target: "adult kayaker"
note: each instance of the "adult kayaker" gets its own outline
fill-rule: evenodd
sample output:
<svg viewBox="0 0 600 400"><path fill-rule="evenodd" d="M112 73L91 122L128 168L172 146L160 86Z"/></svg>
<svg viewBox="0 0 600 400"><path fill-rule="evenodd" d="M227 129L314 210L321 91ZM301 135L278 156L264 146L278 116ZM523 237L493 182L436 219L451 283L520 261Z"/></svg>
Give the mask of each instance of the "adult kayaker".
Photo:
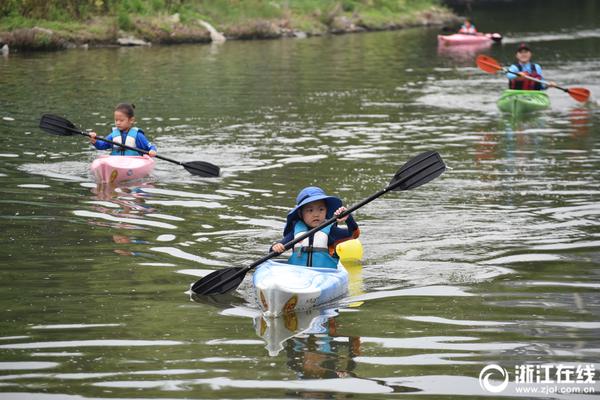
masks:
<svg viewBox="0 0 600 400"><path fill-rule="evenodd" d="M521 43L518 47L515 55L517 62L511 65L508 69L510 72L506 74L506 75L509 80L509 89L520 90L544 90L550 87L556 86L556 82L548 82L548 86L543 84L529 79L524 78L524 76L529 76L543 81L542 70L539 64L531 62L532 55L532 51L525 43Z"/></svg>
<svg viewBox="0 0 600 400"><path fill-rule="evenodd" d="M463 34L476 35L478 34L476 27L472 24L470 20L466 19L468 20L465 20L458 32L459 33Z"/></svg>
<svg viewBox="0 0 600 400"><path fill-rule="evenodd" d="M115 142L124 144L133 147L148 151L148 155L154 157L157 153L157 149L155 145L148 141L141 129L134 126L135 122L135 118L134 114L135 104L121 103L116 106L114 113L115 126L110 134L106 138ZM90 132L90 141L97 149L101 150L112 149L111 155L132 156L139 156L143 154L136 151L127 149L101 140L97 141L95 132Z"/></svg>
<svg viewBox="0 0 600 400"><path fill-rule="evenodd" d="M282 254L285 250L284 244L290 241L322 223L333 216L337 216L346 210L339 198L326 195L322 188L310 186L301 190L296 199L296 206L288 213L283 239L273 244L270 250ZM336 268L340 259L335 252L336 245L342 241L359 237L360 231L351 214L341 218L337 219L337 222L322 229L294 246L293 253L288 259L288 263L296 265L304 265L309 267ZM337 224L346 222L347 228L339 228Z"/></svg>

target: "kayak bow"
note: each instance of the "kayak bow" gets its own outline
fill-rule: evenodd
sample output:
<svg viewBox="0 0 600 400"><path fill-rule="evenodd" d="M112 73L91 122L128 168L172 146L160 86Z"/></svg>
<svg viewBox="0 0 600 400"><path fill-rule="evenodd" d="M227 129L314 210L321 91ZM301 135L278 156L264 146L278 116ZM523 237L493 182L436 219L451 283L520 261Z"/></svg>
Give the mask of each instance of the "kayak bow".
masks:
<svg viewBox="0 0 600 400"><path fill-rule="evenodd" d="M155 162L153 158L146 156L121 156L101 155L93 161L90 168L98 183L116 183L128 180L132 180L144 178L152 172Z"/></svg>
<svg viewBox="0 0 600 400"><path fill-rule="evenodd" d="M275 317L297 311L307 310L329 302L344 295L348 288L348 273L340 262L337 268L312 268L268 260L259 266L253 275L253 282L256 292L257 301L266 316Z"/></svg>
<svg viewBox="0 0 600 400"><path fill-rule="evenodd" d="M501 111L511 113L515 115L527 112L537 111L546 109L550 107L550 101L548 96L544 91L530 90L518 90L508 89L503 92L501 96L497 101L497 106Z"/></svg>

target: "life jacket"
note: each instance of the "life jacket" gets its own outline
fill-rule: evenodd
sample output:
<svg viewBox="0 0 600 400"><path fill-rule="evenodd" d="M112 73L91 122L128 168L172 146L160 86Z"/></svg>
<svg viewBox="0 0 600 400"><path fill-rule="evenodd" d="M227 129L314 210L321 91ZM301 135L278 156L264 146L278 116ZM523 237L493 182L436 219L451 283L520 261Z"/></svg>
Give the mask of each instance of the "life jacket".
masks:
<svg viewBox="0 0 600 400"><path fill-rule="evenodd" d="M477 31L474 25L470 25L468 28L466 25L462 25L459 31L459 33L464 34L473 34L477 33Z"/></svg>
<svg viewBox="0 0 600 400"><path fill-rule="evenodd" d="M117 145L113 145L111 155L132 156L138 156L141 154L139 152L132 150L126 149ZM131 147L136 147L136 140L139 128L133 127L127 132L126 140L124 144ZM112 141L119 143L122 143L122 135L120 130L116 127L112 129L111 137L112 135Z"/></svg>
<svg viewBox="0 0 600 400"><path fill-rule="evenodd" d="M288 258L288 263L296 265L301 265L309 267L330 268L336 268L339 260L334 251L330 250L328 243L329 234L331 230L331 225L328 226L318 231L313 235L296 244L293 249L293 254ZM306 224L302 221L297 221L294 227L294 236L295 238L303 234L309 230Z"/></svg>
<svg viewBox="0 0 600 400"><path fill-rule="evenodd" d="M543 90L542 84L533 81L522 77L518 77L509 80L509 89L520 90ZM529 76L541 80L542 76L538 72L536 64L530 62L532 73L523 70L523 66L519 63L516 64L516 66L520 72L524 72Z"/></svg>

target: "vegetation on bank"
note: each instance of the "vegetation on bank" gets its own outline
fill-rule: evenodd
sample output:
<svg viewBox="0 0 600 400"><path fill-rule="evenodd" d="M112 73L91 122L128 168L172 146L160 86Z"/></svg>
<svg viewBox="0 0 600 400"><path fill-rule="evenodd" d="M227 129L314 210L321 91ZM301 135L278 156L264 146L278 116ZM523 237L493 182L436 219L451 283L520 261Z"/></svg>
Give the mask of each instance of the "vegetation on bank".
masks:
<svg viewBox="0 0 600 400"><path fill-rule="evenodd" d="M118 38L131 36L155 43L209 42L212 38L200 21L208 22L230 39L273 38L285 36L310 35L392 29L421 25L439 24L454 19L452 13L440 5L438 0L3 0L0 4L0 42L7 43L11 48L34 49L65 48L83 44L96 45L116 44Z"/></svg>

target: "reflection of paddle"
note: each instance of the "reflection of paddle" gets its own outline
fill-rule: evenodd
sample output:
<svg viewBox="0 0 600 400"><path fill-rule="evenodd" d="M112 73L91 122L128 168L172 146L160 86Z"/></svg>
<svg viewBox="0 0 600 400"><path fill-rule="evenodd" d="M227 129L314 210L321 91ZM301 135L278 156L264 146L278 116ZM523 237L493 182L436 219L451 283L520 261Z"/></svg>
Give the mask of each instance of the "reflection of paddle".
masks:
<svg viewBox="0 0 600 400"><path fill-rule="evenodd" d="M318 226L299 236L284 245L285 250L292 248L295 244L314 234L325 227L334 223L338 218L342 218L386 193L390 191L398 191L411 190L432 180L442 174L445 169L445 164L437 152L429 151L416 156L404 165L395 175L388 186L340 214L325 221ZM281 253L271 252L269 254L256 261L247 267L233 267L215 271L194 283L191 288L194 293L204 295L225 293L238 287L247 272Z"/></svg>
<svg viewBox="0 0 600 400"><path fill-rule="evenodd" d="M531 77L527 75L510 71L506 68L501 66L494 58L484 55L479 55L476 60L477 66L484 71L491 74L494 74L500 71L513 74L543 84L548 85L548 82ZM585 88L565 88L558 86L552 86L567 93L574 99L579 102L585 102L589 99L590 91Z"/></svg>
<svg viewBox="0 0 600 400"><path fill-rule="evenodd" d="M50 134L61 136L71 136L77 134L90 137L89 133L79 130L73 123L62 117L50 114L44 114L41 119L39 127L43 130ZM218 166L204 161L182 162L178 161L159 155L155 155L155 157L184 167L190 174L206 177L218 177L220 170ZM97 140L101 140L127 149L136 151L147 155L149 152L138 148L129 146L100 137L96 137Z"/></svg>

